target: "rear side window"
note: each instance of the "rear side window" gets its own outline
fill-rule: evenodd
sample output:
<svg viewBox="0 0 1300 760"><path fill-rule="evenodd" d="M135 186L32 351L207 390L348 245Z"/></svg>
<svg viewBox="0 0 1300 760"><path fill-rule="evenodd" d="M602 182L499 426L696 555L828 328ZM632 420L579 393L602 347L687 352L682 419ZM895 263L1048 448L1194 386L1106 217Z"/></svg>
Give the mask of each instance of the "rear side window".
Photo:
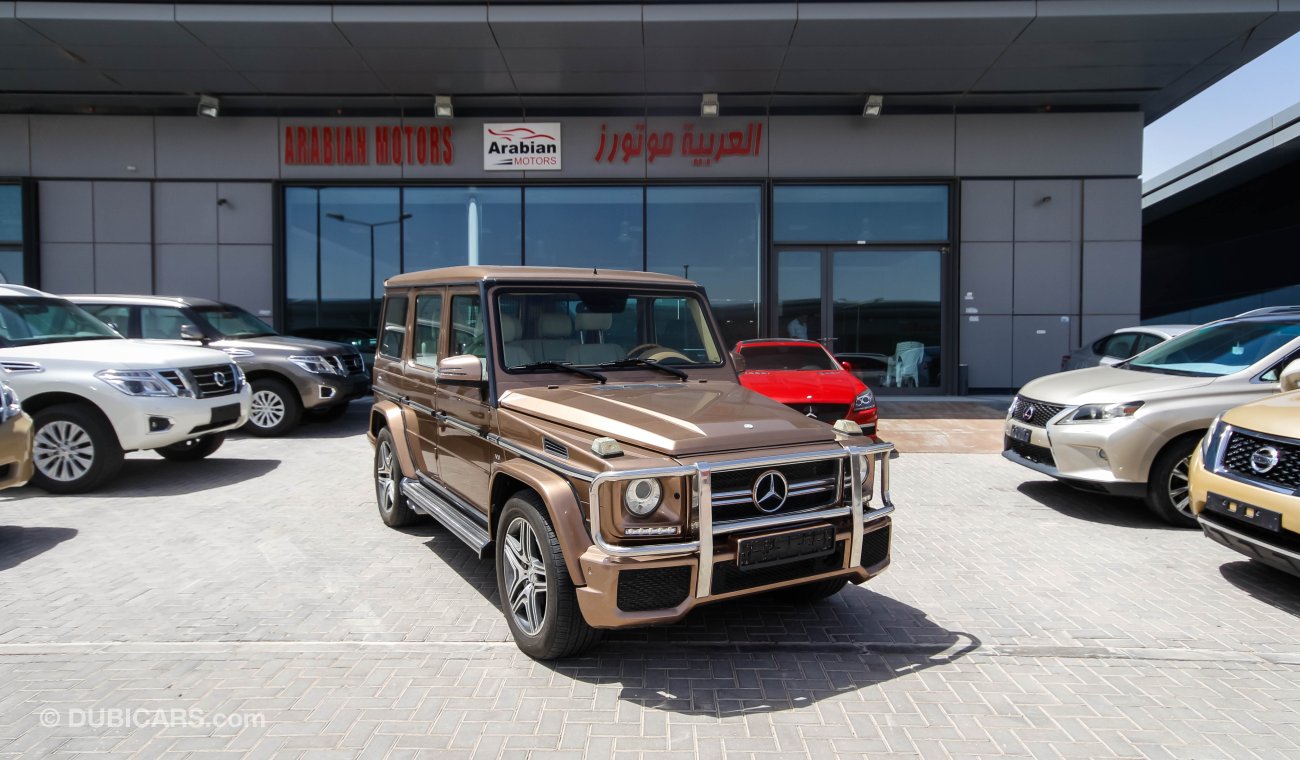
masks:
<svg viewBox="0 0 1300 760"><path fill-rule="evenodd" d="M381 355L396 359L400 358L405 338L408 301L406 296L391 296L385 299L384 312L384 319L381 329L378 351Z"/></svg>

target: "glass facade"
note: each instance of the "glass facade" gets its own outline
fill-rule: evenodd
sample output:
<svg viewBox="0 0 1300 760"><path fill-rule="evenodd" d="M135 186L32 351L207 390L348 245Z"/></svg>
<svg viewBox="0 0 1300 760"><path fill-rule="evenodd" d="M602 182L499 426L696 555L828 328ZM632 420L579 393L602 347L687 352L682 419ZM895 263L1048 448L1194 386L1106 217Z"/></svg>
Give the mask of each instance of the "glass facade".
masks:
<svg viewBox="0 0 1300 760"><path fill-rule="evenodd" d="M19 284L25 283L24 259L22 247L23 241L23 208L22 187L17 184L0 184L0 274L3 278L0 282Z"/></svg>
<svg viewBox="0 0 1300 760"><path fill-rule="evenodd" d="M940 242L949 239L948 185L794 185L774 187L774 238L776 242Z"/></svg>

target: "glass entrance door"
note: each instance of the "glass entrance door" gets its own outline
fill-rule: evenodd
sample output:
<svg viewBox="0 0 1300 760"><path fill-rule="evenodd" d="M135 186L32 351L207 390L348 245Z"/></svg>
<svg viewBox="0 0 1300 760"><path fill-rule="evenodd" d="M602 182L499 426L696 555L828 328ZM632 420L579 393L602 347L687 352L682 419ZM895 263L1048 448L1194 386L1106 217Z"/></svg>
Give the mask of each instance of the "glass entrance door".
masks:
<svg viewBox="0 0 1300 760"><path fill-rule="evenodd" d="M853 373L874 389L886 393L939 393L945 386L942 303L945 253L939 248L892 249L868 247L803 246L777 249L775 272L776 294L774 336L819 340L839 359L849 364Z"/></svg>

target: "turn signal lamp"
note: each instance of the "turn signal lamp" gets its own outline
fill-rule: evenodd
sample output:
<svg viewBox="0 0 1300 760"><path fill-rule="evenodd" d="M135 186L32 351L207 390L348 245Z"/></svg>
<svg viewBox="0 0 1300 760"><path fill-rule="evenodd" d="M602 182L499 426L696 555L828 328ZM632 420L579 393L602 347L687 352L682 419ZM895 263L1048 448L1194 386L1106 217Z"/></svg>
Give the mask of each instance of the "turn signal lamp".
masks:
<svg viewBox="0 0 1300 760"><path fill-rule="evenodd" d="M859 436L863 434L861 427L857 422L846 419L842 419L836 421L833 425L833 429L837 432L847 435L855 435Z"/></svg>
<svg viewBox="0 0 1300 760"><path fill-rule="evenodd" d="M591 448L594 453L605 458L620 456L624 453L619 443L615 439L608 437L602 437L594 439Z"/></svg>

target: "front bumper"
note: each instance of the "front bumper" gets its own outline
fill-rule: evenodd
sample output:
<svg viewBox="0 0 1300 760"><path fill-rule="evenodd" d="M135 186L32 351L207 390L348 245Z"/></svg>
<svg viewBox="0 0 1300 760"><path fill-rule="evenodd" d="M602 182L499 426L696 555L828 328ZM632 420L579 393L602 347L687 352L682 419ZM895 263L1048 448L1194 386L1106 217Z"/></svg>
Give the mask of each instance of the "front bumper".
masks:
<svg viewBox="0 0 1300 760"><path fill-rule="evenodd" d="M1215 473L1204 466L1198 449L1190 465L1191 506L1205 535L1228 548L1282 571L1300 577L1300 517L1300 497L1279 493ZM1281 514L1281 529L1277 531L1266 530L1231 516L1207 510L1206 505L1212 493L1238 504L1272 511Z"/></svg>
<svg viewBox="0 0 1300 760"><path fill-rule="evenodd" d="M33 426L31 417L24 412L8 423L9 428L0 435L0 489L20 486L26 483L32 477L34 469L32 458Z"/></svg>
<svg viewBox="0 0 1300 760"><path fill-rule="evenodd" d="M370 379L368 375L360 374L345 376L315 374L302 371L295 374L293 379L303 403L304 409L322 408L344 403L367 394L370 389Z"/></svg>
<svg viewBox="0 0 1300 760"><path fill-rule="evenodd" d="M160 448L201 436L235 429L246 423L252 393L246 383L238 393L209 398L161 397L133 397L118 393L100 395L99 399L116 432L123 449L127 451ZM238 415L234 420L215 423L232 405L238 405Z"/></svg>
<svg viewBox="0 0 1300 760"><path fill-rule="evenodd" d="M579 558L588 585L577 590L579 604L587 623L598 628L634 627L678 621L698 605L824 579L846 577L858 584L883 572L889 565L892 527L888 469L892 444L879 444L847 447L841 455L849 461L849 504L815 511L737 521L715 527L712 519L710 474L722 469L743 469L828 457L824 451L798 457L775 457L740 460L722 465L699 464L692 466L601 474L592 483L591 494L597 494L603 481L692 474L695 480L694 503L699 504L699 539L677 543L632 546L614 545L604 540L600 525L600 505L594 497L591 506L593 544ZM833 552L750 571L737 567L736 539L828 524L834 527L835 543ZM870 508L877 470L880 474L881 506Z"/></svg>
<svg viewBox="0 0 1300 760"><path fill-rule="evenodd" d="M1048 423L1046 427L1031 426L1010 418L1005 421L1003 457L1011 461L1082 489L1122 496L1140 497L1145 494L1149 457L1158 442L1156 432L1136 420L1126 419L1107 422L1064 425ZM1014 431L1029 431L1029 441L1018 440Z"/></svg>

